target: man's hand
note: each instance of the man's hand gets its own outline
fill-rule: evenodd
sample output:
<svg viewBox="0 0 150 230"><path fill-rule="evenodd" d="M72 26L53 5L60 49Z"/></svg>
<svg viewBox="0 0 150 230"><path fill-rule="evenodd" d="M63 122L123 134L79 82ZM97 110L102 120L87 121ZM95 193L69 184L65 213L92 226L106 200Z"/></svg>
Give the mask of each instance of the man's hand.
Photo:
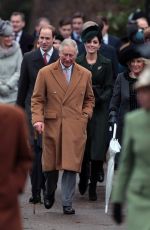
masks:
<svg viewBox="0 0 150 230"><path fill-rule="evenodd" d="M44 131L44 123L42 122L37 122L33 125L37 132L40 134Z"/></svg>
<svg viewBox="0 0 150 230"><path fill-rule="evenodd" d="M112 216L114 220L117 224L121 224L123 221L122 208L122 204L120 203L115 203L113 204L112 213L113 211Z"/></svg>

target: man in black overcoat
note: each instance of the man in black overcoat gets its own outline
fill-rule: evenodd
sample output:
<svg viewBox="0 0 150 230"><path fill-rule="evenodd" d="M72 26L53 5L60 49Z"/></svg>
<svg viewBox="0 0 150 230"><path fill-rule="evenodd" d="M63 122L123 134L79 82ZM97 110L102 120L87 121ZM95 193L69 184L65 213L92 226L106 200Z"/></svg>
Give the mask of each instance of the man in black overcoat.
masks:
<svg viewBox="0 0 150 230"><path fill-rule="evenodd" d="M26 110L27 115L30 129L31 144L35 153L35 157L33 166L31 174L32 196L29 200L29 202L36 203L42 202L41 201L41 188L44 188L44 181L43 183L44 178L42 173L41 160L41 154L42 150L41 145L42 138L35 133L31 123L31 99L34 87L38 72L41 68L48 64L50 64L54 62L58 59L58 51L53 48L53 44L54 34L51 26L46 26L41 28L38 41L39 47L32 51L25 54L22 63L21 68L21 72L20 76L18 93L17 100L17 104Z"/></svg>
<svg viewBox="0 0 150 230"><path fill-rule="evenodd" d="M32 47L33 49L34 41L34 37L29 34L24 30L25 24L25 15L21 12L13 12L10 18L13 28L14 36L14 40L15 40L19 43L23 56L24 54L25 53L31 51Z"/></svg>

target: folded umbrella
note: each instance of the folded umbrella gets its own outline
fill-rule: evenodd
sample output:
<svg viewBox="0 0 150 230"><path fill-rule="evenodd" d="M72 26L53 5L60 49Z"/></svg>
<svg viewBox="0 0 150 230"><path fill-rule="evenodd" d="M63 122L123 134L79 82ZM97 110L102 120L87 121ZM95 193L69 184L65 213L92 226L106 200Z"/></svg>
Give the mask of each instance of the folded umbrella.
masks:
<svg viewBox="0 0 150 230"><path fill-rule="evenodd" d="M107 167L106 182L105 199L105 213L108 213L108 207L111 193L112 189L112 186L114 171L115 157L116 153L120 152L121 148L121 147L117 139L116 138L116 134L117 126L118 125L114 124L113 135L112 140L111 138L108 150L109 158Z"/></svg>

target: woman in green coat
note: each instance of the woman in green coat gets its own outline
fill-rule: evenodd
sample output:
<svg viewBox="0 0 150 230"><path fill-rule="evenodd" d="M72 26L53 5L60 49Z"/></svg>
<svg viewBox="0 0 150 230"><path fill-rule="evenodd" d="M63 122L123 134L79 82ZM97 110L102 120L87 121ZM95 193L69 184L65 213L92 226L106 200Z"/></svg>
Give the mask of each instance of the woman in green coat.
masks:
<svg viewBox="0 0 150 230"><path fill-rule="evenodd" d="M122 214L122 207L126 198L127 200L127 230L150 230L150 66L147 70L147 68L142 72L137 81L135 86L137 91L137 98L142 108L135 111L131 112L126 116L123 143L123 148L121 157L120 162L118 174L115 182L112 199L113 203L113 217L115 221L119 224L123 221Z"/></svg>
<svg viewBox="0 0 150 230"><path fill-rule="evenodd" d="M102 35L98 25L93 22L88 22L84 24L82 35L82 39L85 45L86 53L78 57L77 62L79 64L91 71L92 75L92 83L95 99L95 106L92 119L88 122L87 136L87 140L82 167L81 173L80 175L79 190L82 195L85 193L88 184L89 174L89 159L91 162L91 170L89 190L89 199L95 201L93 200L97 200L96 187L97 179L98 181L99 172L101 172L101 181L103 181L104 174L103 169L103 163L105 159L105 155L107 150L108 130L108 106L110 99L112 91L112 70L111 61L107 59L100 54L99 50L101 43Z"/></svg>

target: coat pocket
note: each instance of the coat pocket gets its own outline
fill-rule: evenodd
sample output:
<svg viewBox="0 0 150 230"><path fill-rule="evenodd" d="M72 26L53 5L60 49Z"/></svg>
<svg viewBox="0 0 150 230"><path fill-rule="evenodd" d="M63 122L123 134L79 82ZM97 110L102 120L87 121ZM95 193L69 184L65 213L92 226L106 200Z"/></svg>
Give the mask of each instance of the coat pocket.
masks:
<svg viewBox="0 0 150 230"><path fill-rule="evenodd" d="M45 112L44 117L44 119L56 119L57 117L57 113L55 112Z"/></svg>

